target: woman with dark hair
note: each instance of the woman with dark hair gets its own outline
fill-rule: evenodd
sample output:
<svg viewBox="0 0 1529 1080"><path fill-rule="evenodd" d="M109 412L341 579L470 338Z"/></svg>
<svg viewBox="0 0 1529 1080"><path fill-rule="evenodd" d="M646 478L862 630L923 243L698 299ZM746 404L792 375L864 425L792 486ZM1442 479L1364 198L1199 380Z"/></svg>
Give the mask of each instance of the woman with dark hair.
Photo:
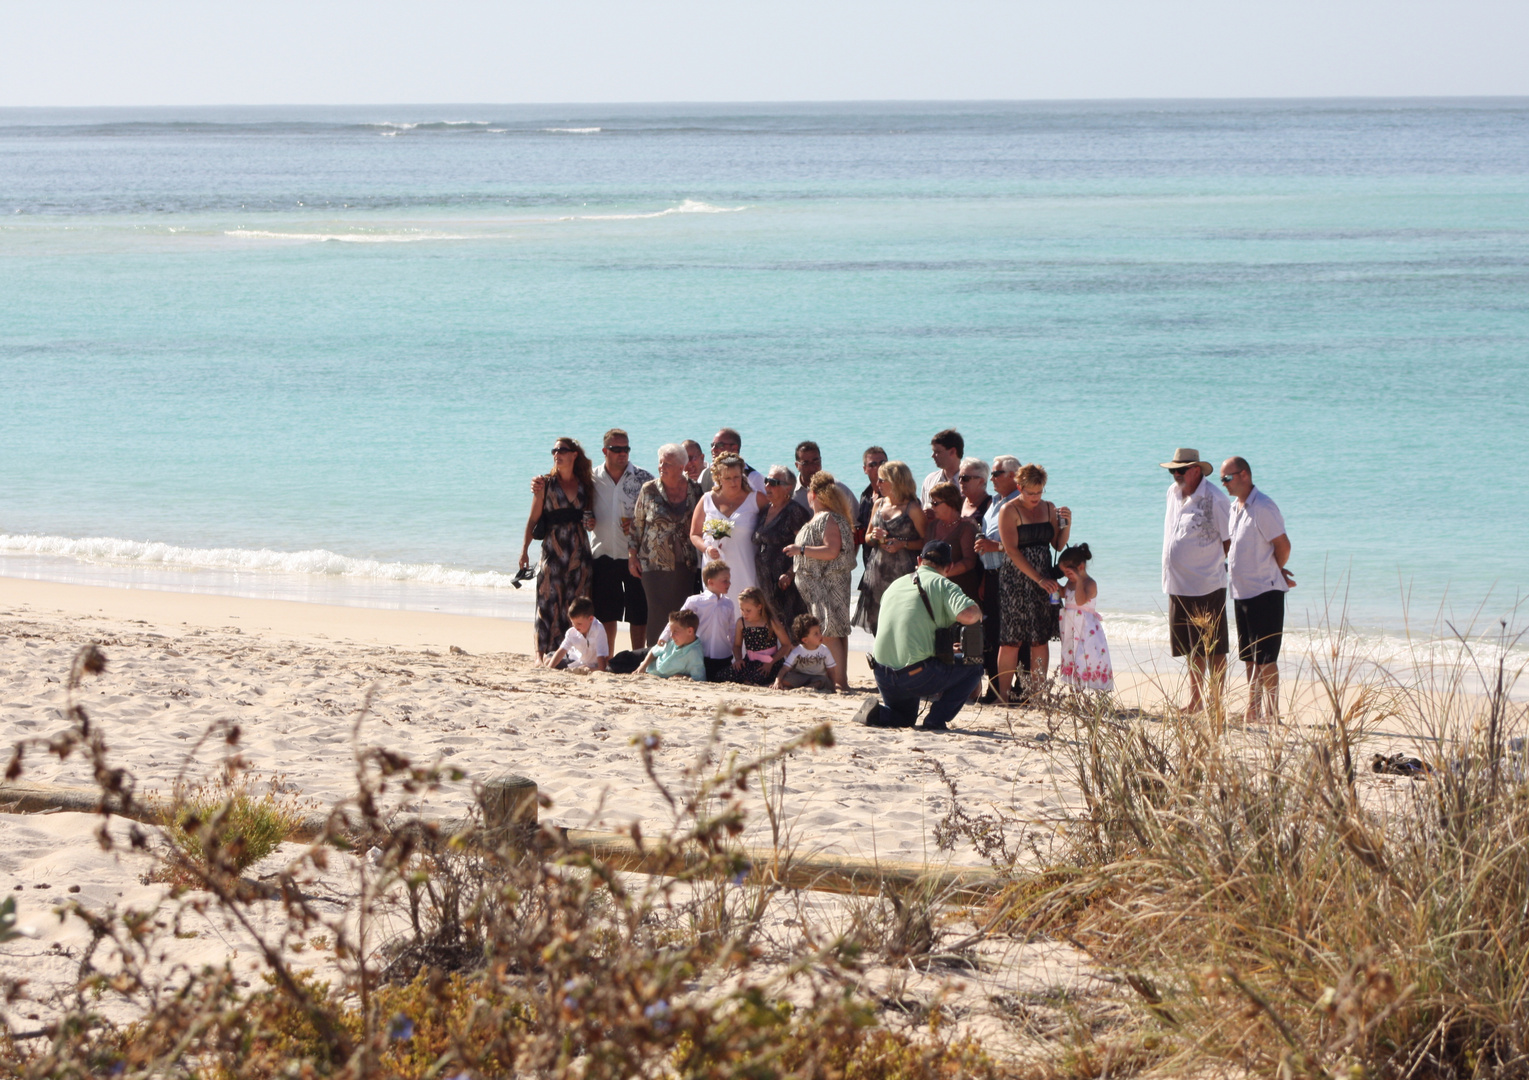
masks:
<svg viewBox="0 0 1529 1080"><path fill-rule="evenodd" d="M574 598L591 596L594 563L587 531L593 527L594 488L591 464L580 443L571 437L558 438L552 450L553 469L531 481L533 500L525 532L518 566L523 570L529 566L528 550L533 537L541 540L540 559L537 571L535 628L537 661L554 652L571 623L566 609Z"/></svg>
<svg viewBox="0 0 1529 1080"><path fill-rule="evenodd" d="M770 467L764 482L768 504L757 519L754 532L756 580L764 591L771 609L788 630L797 616L807 612L807 606L796 587L793 560L783 553L783 548L792 543L797 532L812 516L811 511L794 500L796 478L792 471L780 465Z"/></svg>
<svg viewBox="0 0 1529 1080"><path fill-rule="evenodd" d="M979 601L983 576L981 564L975 549L977 530L971 519L962 515L964 499L961 490L954 484L942 482L929 488L930 509L927 521L928 527L927 539L949 543L952 550L952 560L944 575L954 582L974 601Z"/></svg>

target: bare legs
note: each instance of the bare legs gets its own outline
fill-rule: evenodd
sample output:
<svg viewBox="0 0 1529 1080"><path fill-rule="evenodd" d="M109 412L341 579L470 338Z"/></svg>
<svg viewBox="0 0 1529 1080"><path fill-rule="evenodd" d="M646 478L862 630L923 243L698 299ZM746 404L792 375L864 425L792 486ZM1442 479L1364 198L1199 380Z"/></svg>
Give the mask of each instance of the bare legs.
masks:
<svg viewBox="0 0 1529 1080"><path fill-rule="evenodd" d="M1273 722L1279 719L1279 676L1277 663L1255 664L1249 662L1245 666L1249 683L1249 704L1246 714L1246 721L1252 722L1267 718Z"/></svg>
<svg viewBox="0 0 1529 1080"><path fill-rule="evenodd" d="M996 695L1000 703L1008 703L1010 699L1010 690L1018 665L1021 646L1013 645L1000 645L997 656ZM1045 680L1049 664L1049 644L1044 643L1028 645L1030 666L1025 685L1032 685Z"/></svg>
<svg viewBox="0 0 1529 1080"><path fill-rule="evenodd" d="M1204 708L1205 701L1204 686L1206 679L1206 656L1197 649L1187 658L1189 666L1191 689L1190 699L1185 711L1189 713L1196 713ZM1226 655L1222 653L1211 656L1210 661L1212 691L1219 696L1220 687L1224 685L1226 662Z"/></svg>
<svg viewBox="0 0 1529 1080"><path fill-rule="evenodd" d="M822 639L827 646L834 660L835 665L830 674L839 690L848 692L847 660L848 654L847 637L830 637L826 636Z"/></svg>
<svg viewBox="0 0 1529 1080"><path fill-rule="evenodd" d="M645 624L629 624L631 648L635 652L647 647ZM605 631L609 646L614 653L619 625L619 619L601 623Z"/></svg>

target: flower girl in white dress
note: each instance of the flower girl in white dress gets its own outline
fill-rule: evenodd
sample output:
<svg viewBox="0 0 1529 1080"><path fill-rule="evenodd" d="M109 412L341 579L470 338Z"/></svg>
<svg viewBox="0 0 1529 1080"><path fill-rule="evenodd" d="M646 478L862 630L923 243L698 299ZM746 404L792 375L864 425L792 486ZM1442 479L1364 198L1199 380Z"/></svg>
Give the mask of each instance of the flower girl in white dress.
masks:
<svg viewBox="0 0 1529 1080"><path fill-rule="evenodd" d="M1112 665L1102 622L1095 608L1097 584L1087 573L1087 564L1092 556L1087 543L1069 547L1058 557L1057 566L1067 579L1060 625L1061 652L1058 676L1062 683L1084 691L1112 691L1114 687Z"/></svg>

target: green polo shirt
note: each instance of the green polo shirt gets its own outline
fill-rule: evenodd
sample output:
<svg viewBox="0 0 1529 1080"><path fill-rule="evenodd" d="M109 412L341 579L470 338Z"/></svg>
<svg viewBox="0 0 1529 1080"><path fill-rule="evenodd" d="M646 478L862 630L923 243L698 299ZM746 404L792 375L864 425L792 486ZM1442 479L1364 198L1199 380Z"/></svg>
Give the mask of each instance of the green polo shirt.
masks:
<svg viewBox="0 0 1529 1080"><path fill-rule="evenodd" d="M889 668L898 669L910 666L934 655L934 630L951 626L960 612L973 605L973 601L953 582L931 569L920 568L916 571L936 620L932 624L911 574L895 580L882 595L873 653L876 663Z"/></svg>

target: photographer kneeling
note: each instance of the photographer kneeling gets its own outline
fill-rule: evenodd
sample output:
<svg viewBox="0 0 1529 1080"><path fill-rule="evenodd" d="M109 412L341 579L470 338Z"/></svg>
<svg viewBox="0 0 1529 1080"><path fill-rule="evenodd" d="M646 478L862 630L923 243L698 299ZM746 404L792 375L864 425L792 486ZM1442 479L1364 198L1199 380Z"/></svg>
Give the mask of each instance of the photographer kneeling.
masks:
<svg viewBox="0 0 1529 1080"><path fill-rule="evenodd" d="M951 547L941 540L925 544L916 570L892 582L882 597L871 663L882 701L869 700L860 708L855 721L872 727L913 728L921 699L932 699L924 724L924 731L947 731L949 722L971 698L983 676L981 646L970 649L971 661L959 655L952 659L937 659L937 633L958 624L980 630L982 619L981 607L945 576L952 562Z"/></svg>

